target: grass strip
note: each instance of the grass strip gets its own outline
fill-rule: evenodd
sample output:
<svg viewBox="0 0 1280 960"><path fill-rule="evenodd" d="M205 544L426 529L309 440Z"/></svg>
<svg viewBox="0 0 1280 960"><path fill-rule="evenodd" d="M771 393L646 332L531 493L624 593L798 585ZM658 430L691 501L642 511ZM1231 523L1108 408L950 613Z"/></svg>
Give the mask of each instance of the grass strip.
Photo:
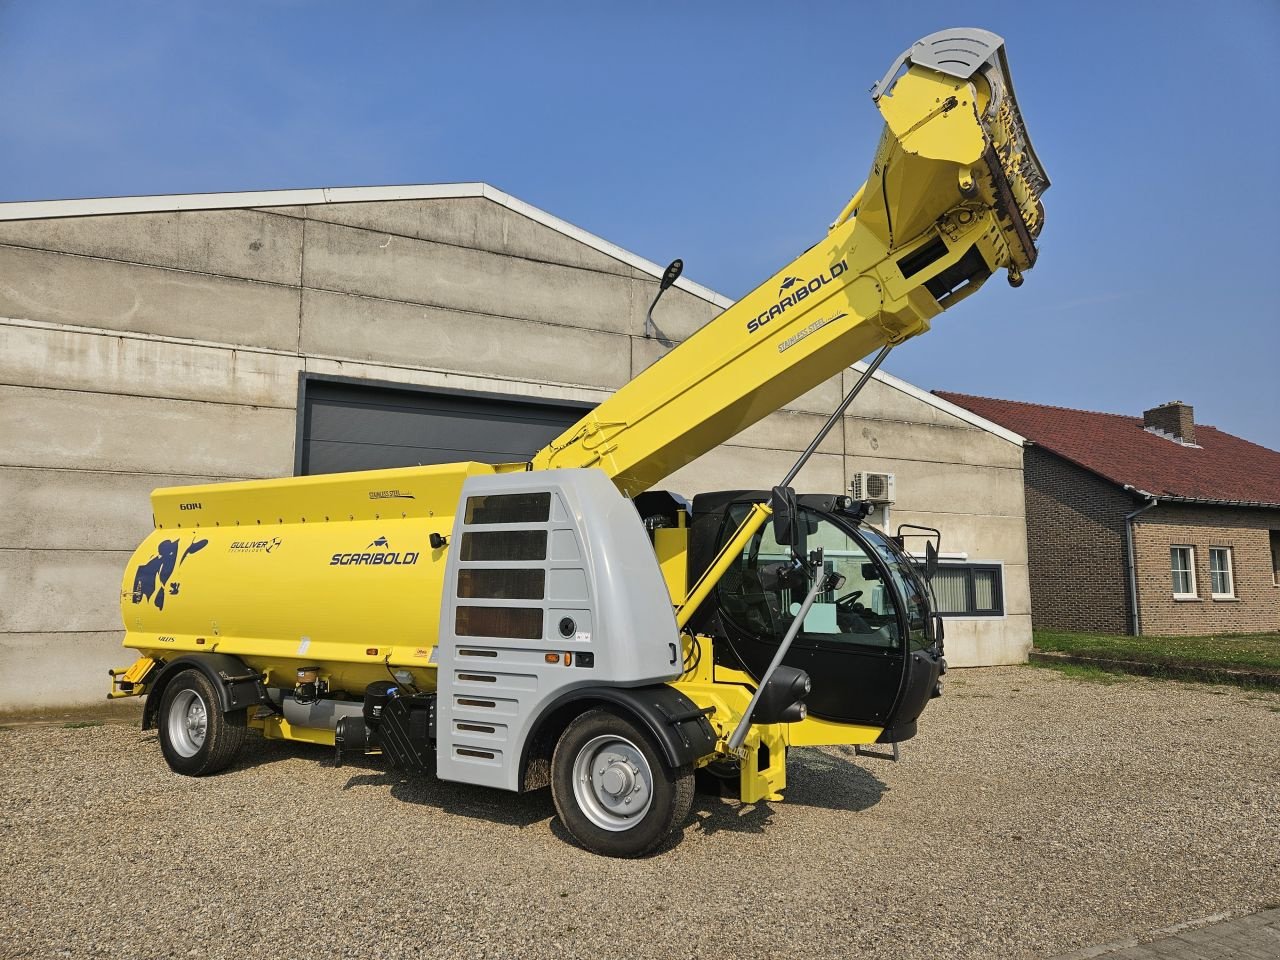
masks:
<svg viewBox="0 0 1280 960"><path fill-rule="evenodd" d="M1186 637L1144 636L1139 637L1072 633L1042 630L1034 630L1035 649L1097 659L1129 661L1183 667L1202 667L1208 669L1236 669L1280 673L1280 632Z"/></svg>

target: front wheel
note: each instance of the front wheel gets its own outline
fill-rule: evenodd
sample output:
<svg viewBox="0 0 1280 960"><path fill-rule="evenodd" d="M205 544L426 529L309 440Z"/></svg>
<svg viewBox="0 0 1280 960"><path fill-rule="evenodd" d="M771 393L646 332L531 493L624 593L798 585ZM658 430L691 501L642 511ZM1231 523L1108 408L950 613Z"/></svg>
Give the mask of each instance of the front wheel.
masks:
<svg viewBox="0 0 1280 960"><path fill-rule="evenodd" d="M231 764L247 736L245 709L224 715L216 691L208 678L200 670L188 669L179 673L165 687L158 715L159 739L164 758L173 771L190 776L201 776L218 772Z"/></svg>
<svg viewBox="0 0 1280 960"><path fill-rule="evenodd" d="M551 775L553 798L562 823L575 841L594 853L618 857L636 857L651 851L688 817L692 805L694 782L692 766L671 769L647 732L631 720L605 709L593 709L577 717L560 737L553 754Z"/></svg>

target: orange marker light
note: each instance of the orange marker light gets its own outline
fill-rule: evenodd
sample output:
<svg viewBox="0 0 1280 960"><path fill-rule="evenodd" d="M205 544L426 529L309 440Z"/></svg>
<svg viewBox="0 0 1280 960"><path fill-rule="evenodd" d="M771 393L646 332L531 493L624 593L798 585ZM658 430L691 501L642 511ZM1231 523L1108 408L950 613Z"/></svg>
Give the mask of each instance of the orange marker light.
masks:
<svg viewBox="0 0 1280 960"><path fill-rule="evenodd" d="M560 657L558 653L546 653L544 657L545 662L549 664L555 664L559 662Z"/></svg>
<svg viewBox="0 0 1280 960"><path fill-rule="evenodd" d="M378 653L378 648L366 648L366 656L376 656Z"/></svg>
<svg viewBox="0 0 1280 960"><path fill-rule="evenodd" d="M564 662L565 666L572 666L572 653L567 651L564 655Z"/></svg>

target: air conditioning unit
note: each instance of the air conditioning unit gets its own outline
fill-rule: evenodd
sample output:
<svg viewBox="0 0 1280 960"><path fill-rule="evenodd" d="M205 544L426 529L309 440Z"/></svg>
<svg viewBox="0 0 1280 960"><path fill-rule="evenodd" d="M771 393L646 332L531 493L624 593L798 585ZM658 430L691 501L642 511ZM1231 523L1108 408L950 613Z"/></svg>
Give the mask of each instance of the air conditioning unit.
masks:
<svg viewBox="0 0 1280 960"><path fill-rule="evenodd" d="M851 494L854 499L879 504L890 504L894 502L894 475L890 473L871 472L863 471L854 474L851 484Z"/></svg>

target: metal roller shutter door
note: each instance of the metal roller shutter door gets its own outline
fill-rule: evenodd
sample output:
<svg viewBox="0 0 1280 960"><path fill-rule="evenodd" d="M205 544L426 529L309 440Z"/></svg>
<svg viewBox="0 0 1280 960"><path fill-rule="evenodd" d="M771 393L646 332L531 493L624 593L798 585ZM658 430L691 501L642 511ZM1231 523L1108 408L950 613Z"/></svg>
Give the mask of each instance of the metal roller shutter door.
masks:
<svg viewBox="0 0 1280 960"><path fill-rule="evenodd" d="M545 401L498 395L396 386L334 378L306 376L302 380L296 474L305 475L475 460L489 463L522 462L577 421L593 405L566 401Z"/></svg>

